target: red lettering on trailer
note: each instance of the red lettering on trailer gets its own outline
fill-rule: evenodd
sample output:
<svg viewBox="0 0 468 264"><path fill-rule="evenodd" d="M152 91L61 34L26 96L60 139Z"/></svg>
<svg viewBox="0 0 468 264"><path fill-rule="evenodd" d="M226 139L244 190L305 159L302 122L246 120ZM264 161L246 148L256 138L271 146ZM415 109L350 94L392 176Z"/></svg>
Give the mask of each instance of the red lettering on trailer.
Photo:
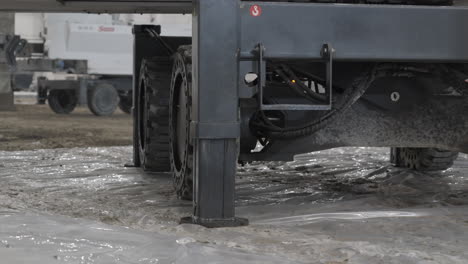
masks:
<svg viewBox="0 0 468 264"><path fill-rule="evenodd" d="M110 27L100 26L98 30L100 32L114 32L115 30L115 28L114 27Z"/></svg>
<svg viewBox="0 0 468 264"><path fill-rule="evenodd" d="M258 5L252 5L250 8L250 12L251 16L256 17L260 16L262 13L262 8Z"/></svg>

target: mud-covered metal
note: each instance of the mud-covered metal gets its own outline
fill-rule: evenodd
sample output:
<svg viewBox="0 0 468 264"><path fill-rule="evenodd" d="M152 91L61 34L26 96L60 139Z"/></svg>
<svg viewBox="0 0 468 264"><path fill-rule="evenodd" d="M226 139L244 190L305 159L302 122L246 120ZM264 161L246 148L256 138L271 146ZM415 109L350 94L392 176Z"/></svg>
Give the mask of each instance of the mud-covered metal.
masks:
<svg viewBox="0 0 468 264"><path fill-rule="evenodd" d="M447 68L443 65L436 66L430 65L431 70L419 73L412 71L401 72L387 71L375 78L368 91L357 102L326 126L312 134L299 138L287 140L276 140L265 150L263 155L271 155L273 159L277 154L290 155L341 146L377 146L427 148L432 147L454 151L467 152L468 148L466 125L468 121L465 114L468 109L467 86L463 81L457 82L455 70ZM396 90L399 94L399 100L392 100L392 95ZM451 81L445 80L444 76L451 76ZM438 68L446 69L439 71Z"/></svg>

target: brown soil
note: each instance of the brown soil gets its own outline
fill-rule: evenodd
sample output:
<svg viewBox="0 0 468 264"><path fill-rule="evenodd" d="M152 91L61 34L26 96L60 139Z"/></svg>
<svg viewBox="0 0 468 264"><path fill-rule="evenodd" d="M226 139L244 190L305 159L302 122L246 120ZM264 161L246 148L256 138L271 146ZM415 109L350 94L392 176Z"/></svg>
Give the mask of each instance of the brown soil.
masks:
<svg viewBox="0 0 468 264"><path fill-rule="evenodd" d="M87 108L83 107L78 108L68 115L58 115L51 111L47 105L16 105L16 111L10 112L0 112L0 150L25 150L59 148L86 147L93 146L107 146L132 145L132 121L131 116L118 110L111 117L98 117L93 115Z"/></svg>

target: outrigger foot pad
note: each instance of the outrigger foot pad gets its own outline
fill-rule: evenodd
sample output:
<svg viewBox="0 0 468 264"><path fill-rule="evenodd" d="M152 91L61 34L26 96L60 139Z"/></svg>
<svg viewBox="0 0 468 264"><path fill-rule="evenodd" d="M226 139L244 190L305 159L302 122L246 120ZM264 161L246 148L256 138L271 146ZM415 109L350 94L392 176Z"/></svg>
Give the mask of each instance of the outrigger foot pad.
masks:
<svg viewBox="0 0 468 264"><path fill-rule="evenodd" d="M203 226L209 228L235 227L243 226L247 226L249 223L248 219L244 218L240 218L234 217L236 218L220 219L204 219L196 217L190 216L188 217L184 217L180 220L179 224L195 224Z"/></svg>
<svg viewBox="0 0 468 264"><path fill-rule="evenodd" d="M125 168L129 168L138 167L140 166L136 166L135 163L131 162L133 163L125 163L124 166Z"/></svg>

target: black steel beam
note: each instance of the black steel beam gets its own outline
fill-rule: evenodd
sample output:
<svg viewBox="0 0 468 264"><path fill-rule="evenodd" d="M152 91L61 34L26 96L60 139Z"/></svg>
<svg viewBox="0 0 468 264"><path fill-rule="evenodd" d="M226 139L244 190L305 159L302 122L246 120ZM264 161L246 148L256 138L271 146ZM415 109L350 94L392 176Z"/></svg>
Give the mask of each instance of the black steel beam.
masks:
<svg viewBox="0 0 468 264"><path fill-rule="evenodd" d="M321 59L320 51L324 43L328 43L335 48L334 61L356 61L369 60L374 61L453 62L468 62L468 36L466 28L468 24L468 9L464 7L444 7L422 6L334 4L287 3L277 2L241 2L240 7L241 41L241 56L245 59L256 57L251 52L260 42L265 47L264 58L295 59ZM257 16L251 15L251 8L256 5L263 11Z"/></svg>

